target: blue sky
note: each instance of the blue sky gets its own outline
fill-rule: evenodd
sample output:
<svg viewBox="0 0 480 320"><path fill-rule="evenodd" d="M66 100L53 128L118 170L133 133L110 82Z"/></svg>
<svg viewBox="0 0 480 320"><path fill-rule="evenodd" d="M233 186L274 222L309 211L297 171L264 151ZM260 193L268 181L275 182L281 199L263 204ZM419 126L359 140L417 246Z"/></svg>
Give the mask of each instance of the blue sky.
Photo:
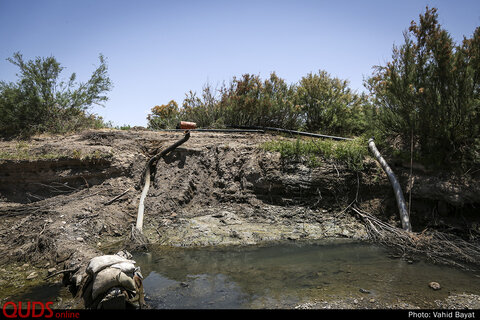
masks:
<svg viewBox="0 0 480 320"><path fill-rule="evenodd" d="M295 83L308 73L324 69L332 75L348 80L354 90L363 91L363 79L371 74L372 66L385 63L390 60L393 44L403 44L403 33L427 6L438 8L439 21L458 43L466 36L470 36L480 23L480 1L476 0L370 0L359 1L345 0L264 0L248 1L178 0L174 1L148 0L0 0L0 80L16 81L17 68L5 60L19 50L27 58L54 56L66 68L61 75L66 78L75 71L79 81L86 81L98 64L98 56L101 52L107 59L109 74L114 86L104 107L95 107L92 111L117 125L146 125L146 117L152 107L175 99L180 105L189 90L199 92L207 82L215 87L245 73L257 74L264 78L274 71L289 83Z"/></svg>

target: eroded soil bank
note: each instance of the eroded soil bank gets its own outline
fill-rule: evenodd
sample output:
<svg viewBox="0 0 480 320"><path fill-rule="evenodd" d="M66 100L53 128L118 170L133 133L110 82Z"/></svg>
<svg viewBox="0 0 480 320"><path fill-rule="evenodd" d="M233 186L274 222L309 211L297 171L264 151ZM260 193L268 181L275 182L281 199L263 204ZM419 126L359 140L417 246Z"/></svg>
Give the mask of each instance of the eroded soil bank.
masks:
<svg viewBox="0 0 480 320"><path fill-rule="evenodd" d="M391 223L399 225L393 193L385 175L375 161L367 160L363 172L352 172L336 163L326 161L315 169L300 161L284 161L279 154L262 150L259 146L266 141L289 138L266 134L192 132L191 138L183 145L158 162L145 207L144 233L150 243L168 246L202 246L247 245L286 240L310 240L330 238L368 239L364 225L347 207L355 198L363 209ZM26 142L0 141L0 232L2 304L21 287L41 283L48 272L74 268L86 263L91 257L131 246L131 230L135 222L141 190L141 176L148 159L182 137L183 133L169 132L98 130L60 137L40 136ZM446 174L433 174L414 170L415 182L412 192L412 222L415 232L427 228L439 228L461 234L470 241L478 241L480 230L479 218L476 210L480 205L480 178L476 176L453 177ZM400 178L402 185L406 185L409 169L394 165L394 170ZM62 280L60 275L47 280L53 282Z"/></svg>

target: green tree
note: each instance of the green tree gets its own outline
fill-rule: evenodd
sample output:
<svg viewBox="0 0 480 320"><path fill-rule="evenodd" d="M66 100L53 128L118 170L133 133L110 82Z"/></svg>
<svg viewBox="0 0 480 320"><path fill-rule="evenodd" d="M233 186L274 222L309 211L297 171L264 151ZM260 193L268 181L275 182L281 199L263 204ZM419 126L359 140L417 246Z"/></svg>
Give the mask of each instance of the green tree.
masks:
<svg viewBox="0 0 480 320"><path fill-rule="evenodd" d="M217 96L217 90L214 89L208 84L204 86L200 98L195 92L189 91L184 99L181 114L183 120L195 122L199 128L219 128L224 127L224 120Z"/></svg>
<svg viewBox="0 0 480 320"><path fill-rule="evenodd" d="M224 86L221 90L220 107L225 123L231 125L273 127L278 127L290 129L296 129L300 124L300 108L295 105L295 86L290 86L282 79L272 72L269 78L262 82L260 77L255 75L245 74L239 79L234 77L228 88Z"/></svg>
<svg viewBox="0 0 480 320"><path fill-rule="evenodd" d="M461 45L456 45L447 31L440 26L436 9L427 7L425 13L421 15L418 24L413 20L408 31L404 33L405 43L399 47L394 46L392 60L384 66L376 66L374 74L367 82L367 86L374 97L374 102L379 108L379 125L382 132L393 140L400 141L400 149L408 151L413 140L418 157L441 164L464 163L474 161L480 162L479 146L480 120L480 98L479 94L480 76L480 28L477 28L470 39L465 38Z"/></svg>
<svg viewBox="0 0 480 320"><path fill-rule="evenodd" d="M333 77L325 71L320 70L317 74L310 73L301 79L297 91L298 104L302 105L305 124L304 124L306 131L321 131L322 133L339 134L353 134L359 133L364 130L365 120L364 121L363 107L366 102L366 97L362 95L358 95L349 88L348 81Z"/></svg>
<svg viewBox="0 0 480 320"><path fill-rule="evenodd" d="M277 127L287 129L298 129L301 124L301 114L302 110L300 105L296 104L296 85L289 85L282 79L273 72L268 79L263 82L262 93L259 105L261 117L260 120L263 126L272 127Z"/></svg>
<svg viewBox="0 0 480 320"><path fill-rule="evenodd" d="M148 128L155 129L170 129L175 128L178 123L180 119L180 114L177 102L171 100L168 104L164 105L158 105L152 108L151 111L152 113L147 116L148 124Z"/></svg>
<svg viewBox="0 0 480 320"><path fill-rule="evenodd" d="M201 96L191 91L186 96L183 102L183 108L177 112L183 120L196 122L198 127L250 126L269 127L276 127L295 130L304 129L316 131L320 129L325 133L330 133L356 135L364 132L367 126L367 113L373 110L367 102L366 96L357 94L351 91L347 82L332 77L323 71L316 75L310 74L302 79L299 84L288 84L273 71L267 79L263 80L257 75L245 74L238 78L234 76L230 83L217 90L208 85L204 87ZM157 110L152 109L152 114L148 118L151 127L164 127L168 125L160 120L169 118L159 105Z"/></svg>
<svg viewBox="0 0 480 320"><path fill-rule="evenodd" d="M261 125L259 118L259 102L261 94L262 82L259 76L247 74L245 74L239 79L234 77L229 87L223 87L220 89L221 97L219 102L226 125L257 126Z"/></svg>
<svg viewBox="0 0 480 320"><path fill-rule="evenodd" d="M101 118L88 114L88 110L95 104L100 105L109 99L105 93L111 90L112 84L107 73L107 66L103 55L99 56L100 64L87 82L81 83L76 82L76 73L71 74L67 82L60 80L60 75L64 68L60 64L53 56L45 58L38 57L33 60L25 61L22 55L18 52L7 60L18 67L20 71L17 75L18 81L9 83L0 81L0 135L5 136L27 136L38 133L47 132L59 133L82 128L88 126L97 125Z"/></svg>

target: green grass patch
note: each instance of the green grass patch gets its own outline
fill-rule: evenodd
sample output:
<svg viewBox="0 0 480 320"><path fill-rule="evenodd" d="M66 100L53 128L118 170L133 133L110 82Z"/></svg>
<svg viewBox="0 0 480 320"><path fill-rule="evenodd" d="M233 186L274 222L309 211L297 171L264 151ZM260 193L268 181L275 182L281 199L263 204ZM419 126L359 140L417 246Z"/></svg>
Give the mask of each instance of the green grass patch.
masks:
<svg viewBox="0 0 480 320"><path fill-rule="evenodd" d="M133 128L129 125L125 124L121 126L115 126L115 129L119 130L123 130L127 131L132 129Z"/></svg>
<svg viewBox="0 0 480 320"><path fill-rule="evenodd" d="M343 164L352 170L358 171L364 168L363 163L368 154L368 149L367 142L362 138L356 138L349 141L343 141L312 139L298 139L294 141L290 140L275 140L264 143L260 148L269 151L279 152L284 159L306 159L308 164L313 167L320 166L323 161L328 160L334 161Z"/></svg>
<svg viewBox="0 0 480 320"><path fill-rule="evenodd" d="M64 157L66 156L59 153L54 152L39 154L35 154L31 152L30 147L26 142L19 142L15 147L15 149L11 151L0 151L0 160L26 160L30 161L37 160L42 160L55 159Z"/></svg>

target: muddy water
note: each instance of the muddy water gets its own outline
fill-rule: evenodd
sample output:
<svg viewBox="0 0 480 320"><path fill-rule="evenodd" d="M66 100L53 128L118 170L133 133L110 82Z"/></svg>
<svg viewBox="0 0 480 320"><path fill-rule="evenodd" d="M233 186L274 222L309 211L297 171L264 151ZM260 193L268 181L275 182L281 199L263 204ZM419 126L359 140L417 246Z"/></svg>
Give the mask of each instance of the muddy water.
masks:
<svg viewBox="0 0 480 320"><path fill-rule="evenodd" d="M287 243L261 247L199 248L182 248L158 249L146 254L138 255L134 258L141 267L144 278L144 285L150 305L154 308L288 308L311 301L336 301L340 300L373 301L394 307L401 303L425 308L436 307L434 300L443 300L450 294L473 293L477 295L480 291L480 278L479 273L463 271L449 267L435 265L422 261L407 261L390 257L384 249L369 244L352 242L333 242L329 241L311 244ZM441 289L436 292L427 286L432 280L441 284Z"/></svg>
<svg viewBox="0 0 480 320"><path fill-rule="evenodd" d="M354 308L376 307L409 308L438 308L437 300L443 301L449 294L480 294L480 272L465 271L450 267L436 265L422 260L408 261L390 257L386 250L374 245L356 242L335 240L310 243L291 242L266 246L225 247L199 248L159 247L147 253L136 254L134 258L142 270L147 303L154 309L209 308L213 309L230 308L293 308L299 305L317 302L313 307ZM59 301L59 296L68 301L71 293L59 283L41 285L21 294L0 298L0 305L7 301ZM427 285L433 281L440 283L441 289L435 292Z"/></svg>

